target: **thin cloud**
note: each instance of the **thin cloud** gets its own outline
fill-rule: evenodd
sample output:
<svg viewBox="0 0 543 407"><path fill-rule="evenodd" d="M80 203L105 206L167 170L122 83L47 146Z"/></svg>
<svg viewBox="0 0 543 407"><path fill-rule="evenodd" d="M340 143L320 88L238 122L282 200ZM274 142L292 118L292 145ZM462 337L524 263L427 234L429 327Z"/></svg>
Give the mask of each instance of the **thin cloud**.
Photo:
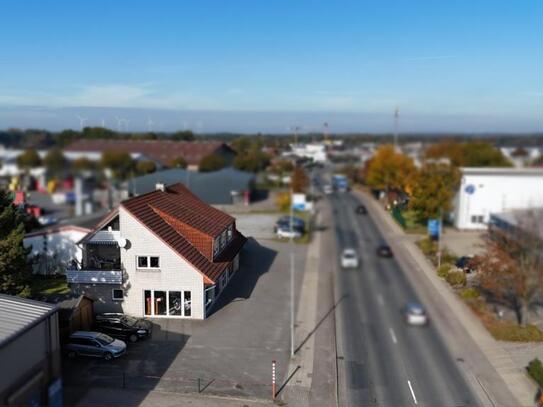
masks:
<svg viewBox="0 0 543 407"><path fill-rule="evenodd" d="M451 59L458 57L455 55L438 55L436 56L426 56L407 58L404 60L407 62L428 61Z"/></svg>

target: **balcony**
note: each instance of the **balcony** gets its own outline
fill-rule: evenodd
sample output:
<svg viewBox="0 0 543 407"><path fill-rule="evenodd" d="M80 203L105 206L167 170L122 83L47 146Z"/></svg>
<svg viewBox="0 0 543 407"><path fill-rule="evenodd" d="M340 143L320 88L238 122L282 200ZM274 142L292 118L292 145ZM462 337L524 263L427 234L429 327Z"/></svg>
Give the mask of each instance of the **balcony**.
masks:
<svg viewBox="0 0 543 407"><path fill-rule="evenodd" d="M80 270L70 269L66 271L66 277L68 283L77 284L119 284L119 285L123 283L123 274L121 270Z"/></svg>

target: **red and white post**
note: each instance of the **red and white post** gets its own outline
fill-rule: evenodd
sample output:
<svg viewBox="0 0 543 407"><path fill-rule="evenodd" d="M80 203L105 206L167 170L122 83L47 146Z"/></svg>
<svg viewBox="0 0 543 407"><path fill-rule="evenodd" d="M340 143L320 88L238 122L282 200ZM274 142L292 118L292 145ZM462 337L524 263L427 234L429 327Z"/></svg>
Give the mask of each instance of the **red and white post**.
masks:
<svg viewBox="0 0 543 407"><path fill-rule="evenodd" d="M272 399L275 400L276 396L276 362L274 359L272 362Z"/></svg>

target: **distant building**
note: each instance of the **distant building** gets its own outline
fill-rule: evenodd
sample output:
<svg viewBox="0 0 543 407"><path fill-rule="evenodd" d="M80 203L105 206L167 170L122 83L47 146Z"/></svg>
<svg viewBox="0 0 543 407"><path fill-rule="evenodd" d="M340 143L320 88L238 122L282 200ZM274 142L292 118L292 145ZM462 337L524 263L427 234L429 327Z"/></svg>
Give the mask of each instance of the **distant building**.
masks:
<svg viewBox="0 0 543 407"><path fill-rule="evenodd" d="M461 168L461 183L454 200L454 225L460 229L485 229L490 219L491 214L518 209L526 209L543 206L543 168Z"/></svg>
<svg viewBox="0 0 543 407"><path fill-rule="evenodd" d="M523 167L528 166L542 155L542 149L539 147L528 147L518 146L516 147L501 147L500 150L505 157L516 167Z"/></svg>
<svg viewBox="0 0 543 407"><path fill-rule="evenodd" d="M291 151L285 155L293 155L300 158L306 158L311 160L316 163L323 163L327 160L326 147L324 144L318 143L310 143L306 144L291 144Z"/></svg>
<svg viewBox="0 0 543 407"><path fill-rule="evenodd" d="M158 184L154 191L126 200L79 243L83 249L82 267L66 270L67 280L75 294L83 294L94 300L94 309L98 312L122 312L141 317L205 319L215 302L239 267L239 255L247 239L236 229L236 219L208 205L199 199L181 184L167 186Z"/></svg>
<svg viewBox="0 0 543 407"><path fill-rule="evenodd" d="M161 167L169 167L174 160L180 157L184 158L188 165L188 170L198 170L200 162L203 157L214 154L222 157L225 161L227 165L231 165L235 156L234 150L224 143L220 142L196 142L161 140L142 140L98 139L96 140L80 140L75 142L64 149L64 154L68 159L73 160L83 157L93 161L99 161L104 151L110 151L125 152L131 154L134 159L141 160L151 160Z"/></svg>
<svg viewBox="0 0 543 407"><path fill-rule="evenodd" d="M153 191L157 183L167 184L182 183L193 193L206 203L212 205L250 204L255 186L255 175L251 173L237 170L233 168L225 168L218 171L201 173L179 169L169 169L134 178L128 182L129 193L132 195L140 195Z"/></svg>
<svg viewBox="0 0 543 407"><path fill-rule="evenodd" d="M0 360L2 364L2 372L0 376L0 405L5 406L62 406L61 361L59 335L58 308L54 305L7 295L0 293Z"/></svg>

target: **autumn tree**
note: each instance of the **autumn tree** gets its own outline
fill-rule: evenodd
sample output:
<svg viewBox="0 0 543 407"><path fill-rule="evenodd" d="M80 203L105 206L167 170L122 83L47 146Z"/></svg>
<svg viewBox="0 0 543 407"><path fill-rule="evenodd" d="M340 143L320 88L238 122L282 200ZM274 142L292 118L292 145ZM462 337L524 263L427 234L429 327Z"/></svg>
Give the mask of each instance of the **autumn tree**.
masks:
<svg viewBox="0 0 543 407"><path fill-rule="evenodd" d="M269 165L270 161L269 155L258 149L251 149L242 154L238 154L234 160L233 164L235 168L240 170L245 171L256 173L265 169Z"/></svg>
<svg viewBox="0 0 543 407"><path fill-rule="evenodd" d="M459 184L460 178L459 170L455 167L449 164L429 163L425 163L421 169L415 172L409 183L411 187L410 195L409 206L415 213L418 222L423 223L429 219L435 219L451 210L453 196Z"/></svg>
<svg viewBox="0 0 543 407"><path fill-rule="evenodd" d="M486 290L496 298L509 304L517 313L518 322L522 327L527 324L529 307L534 304L543 292L543 238L540 233L543 228L543 220L532 211L517 216L514 227L506 229L491 228L486 238L486 250L484 254L476 257L473 262L474 267L478 270L478 280L482 288Z"/></svg>
<svg viewBox="0 0 543 407"><path fill-rule="evenodd" d="M182 156L179 156L171 161L169 165L173 168L183 168L183 169L187 168L188 163L187 162Z"/></svg>
<svg viewBox="0 0 543 407"><path fill-rule="evenodd" d="M210 172L217 171L225 167L226 163L223 157L219 155L215 154L211 154L202 158L199 164L199 172Z"/></svg>
<svg viewBox="0 0 543 407"><path fill-rule="evenodd" d="M137 162L136 166L136 170L138 174L149 174L155 172L157 167L156 166L155 162L154 162L150 160L145 160Z"/></svg>
<svg viewBox="0 0 543 407"><path fill-rule="evenodd" d="M291 188L294 193L304 193L309 185L309 179L304 169L300 167L296 167L293 172L291 176Z"/></svg>
<svg viewBox="0 0 543 407"><path fill-rule="evenodd" d="M508 167L512 165L500 151L487 141L472 141L464 143L459 143L449 140L445 140L431 145L425 151L425 159L434 159L447 158L453 166L460 167L460 166L471 167Z"/></svg>
<svg viewBox="0 0 543 407"><path fill-rule="evenodd" d="M72 162L72 168L77 172L88 171L96 169L96 163L92 161L85 157L81 157L76 159Z"/></svg>
<svg viewBox="0 0 543 407"><path fill-rule="evenodd" d="M463 165L464 161L464 153L463 148L461 144L452 140L443 140L439 142L432 144L426 148L424 155L425 159L432 159L436 160L444 158L448 159L452 165L458 167Z"/></svg>
<svg viewBox="0 0 543 407"><path fill-rule="evenodd" d="M106 151L102 153L101 164L102 168L107 169L111 171L114 178L118 180L126 180L132 173L134 169L134 162L129 153L124 152L112 151Z"/></svg>
<svg viewBox="0 0 543 407"><path fill-rule="evenodd" d="M28 170L39 166L43 163L38 153L33 149L26 149L22 154L17 157L17 165L23 169Z"/></svg>
<svg viewBox="0 0 543 407"><path fill-rule="evenodd" d="M372 188L388 191L405 191L409 181L415 170L414 164L411 158L401 153L396 151L393 145L388 144L379 147L374 156L369 163L367 169L365 176L365 183Z"/></svg>

